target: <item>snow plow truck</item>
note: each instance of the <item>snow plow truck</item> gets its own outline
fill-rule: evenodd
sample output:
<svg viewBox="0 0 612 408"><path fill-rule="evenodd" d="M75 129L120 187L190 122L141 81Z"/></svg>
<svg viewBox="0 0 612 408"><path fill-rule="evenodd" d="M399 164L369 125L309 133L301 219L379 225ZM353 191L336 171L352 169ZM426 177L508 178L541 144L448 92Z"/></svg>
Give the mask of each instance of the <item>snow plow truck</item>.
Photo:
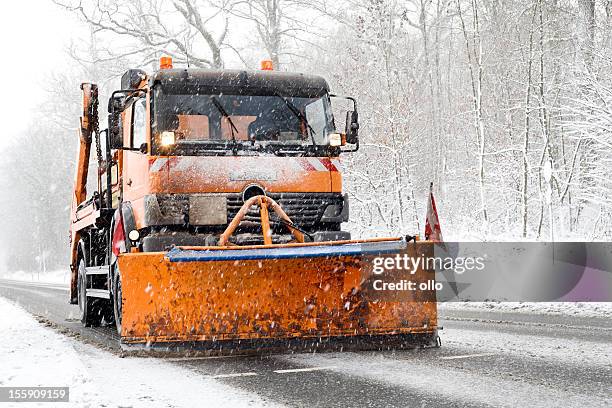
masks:
<svg viewBox="0 0 612 408"><path fill-rule="evenodd" d="M98 129L98 86L83 82L83 111L80 119L78 156L70 226L71 266L70 302L79 306L81 322L86 326L115 324L123 345L166 346L171 345L223 350L277 348L339 342L371 348L437 345L436 299L410 293L406 299L379 299L367 290L377 258L421 253L431 246L427 241L410 242L406 237L357 240L341 228L350 215L347 194L343 194L340 156L359 150L358 115L354 98L331 95L327 81L317 76L273 71L267 63L258 71L173 68L170 58L162 57L159 70L150 75L139 69L130 69L121 77L121 89L112 92L108 102L108 129ZM340 97L347 106L344 129L337 131L331 103ZM409 276L418 283L433 280L433 271L419 270ZM90 158L96 171L97 187L86 191Z"/></svg>

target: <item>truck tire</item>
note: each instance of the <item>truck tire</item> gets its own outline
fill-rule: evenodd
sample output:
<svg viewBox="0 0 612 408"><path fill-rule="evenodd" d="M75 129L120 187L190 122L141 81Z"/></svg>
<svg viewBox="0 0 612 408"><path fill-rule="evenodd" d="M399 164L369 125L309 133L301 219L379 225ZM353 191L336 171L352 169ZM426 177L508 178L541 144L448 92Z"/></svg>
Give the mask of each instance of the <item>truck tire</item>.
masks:
<svg viewBox="0 0 612 408"><path fill-rule="evenodd" d="M117 329L118 334L121 335L122 315L122 298L121 275L118 266L119 265L115 265L112 283L112 304L114 315L114 319L115 325Z"/></svg>
<svg viewBox="0 0 612 408"><path fill-rule="evenodd" d="M103 317L105 324L110 325L114 325L115 321L114 314L114 309L113 302L112 298L108 300L104 300L104 302L101 307L101 316Z"/></svg>
<svg viewBox="0 0 612 408"><path fill-rule="evenodd" d="M80 320L85 327L98 326L101 322L101 315L97 299L93 298L87 297L86 292L86 274L85 263L83 259L80 259L78 269L78 279L77 283L78 301L80 312Z"/></svg>

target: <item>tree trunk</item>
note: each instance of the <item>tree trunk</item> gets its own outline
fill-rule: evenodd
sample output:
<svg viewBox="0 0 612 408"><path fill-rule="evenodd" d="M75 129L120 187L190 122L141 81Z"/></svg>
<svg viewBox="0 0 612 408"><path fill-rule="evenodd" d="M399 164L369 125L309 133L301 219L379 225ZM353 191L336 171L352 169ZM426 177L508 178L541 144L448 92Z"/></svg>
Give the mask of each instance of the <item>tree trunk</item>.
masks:
<svg viewBox="0 0 612 408"><path fill-rule="evenodd" d="M522 233L523 237L527 237L528 215L528 174L529 170L528 165L529 138L531 129L530 114L531 92L533 65L533 47L534 43L533 39L535 19L535 6L530 27L529 38L529 55L527 63L527 78L525 102L525 112L524 135L523 148L522 152L523 160L522 176L521 195L521 209Z"/></svg>
<svg viewBox="0 0 612 408"><path fill-rule="evenodd" d="M595 0L580 0L578 1L581 17L581 24L583 37L581 42L582 44L582 50L584 57L585 66L590 71L592 70L593 58L593 52L595 37L596 20L595 13Z"/></svg>

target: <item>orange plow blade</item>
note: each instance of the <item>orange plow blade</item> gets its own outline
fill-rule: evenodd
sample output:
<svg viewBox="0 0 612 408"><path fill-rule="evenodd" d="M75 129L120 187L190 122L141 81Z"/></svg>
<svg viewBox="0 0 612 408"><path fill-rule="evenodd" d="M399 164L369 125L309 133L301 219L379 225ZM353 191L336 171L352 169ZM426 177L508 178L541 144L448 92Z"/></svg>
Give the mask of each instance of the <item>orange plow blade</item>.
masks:
<svg viewBox="0 0 612 408"><path fill-rule="evenodd" d="M121 254L118 261L122 284L122 319L121 338L124 343L148 343L204 342L210 345L251 341L277 341L388 337L418 339L421 344L434 345L437 337L437 321L435 295L426 297L419 293L403 294L401 298L377 299L366 288L374 277L373 264L376 257L406 254L414 257L432 244L424 241L409 245L402 239L380 240L276 245L245 247L178 247L169 252ZM412 281L427 282L434 278L434 271L418 270L409 276Z"/></svg>

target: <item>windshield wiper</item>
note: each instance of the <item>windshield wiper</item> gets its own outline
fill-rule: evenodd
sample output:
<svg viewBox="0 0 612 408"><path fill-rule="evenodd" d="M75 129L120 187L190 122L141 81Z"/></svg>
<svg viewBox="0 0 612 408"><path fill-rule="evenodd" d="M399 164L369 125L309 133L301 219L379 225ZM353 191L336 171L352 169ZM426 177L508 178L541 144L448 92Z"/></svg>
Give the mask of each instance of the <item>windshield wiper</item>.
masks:
<svg viewBox="0 0 612 408"><path fill-rule="evenodd" d="M305 115L290 101L281 95L276 92L275 96L281 99L292 113L307 126L312 141L312 145L315 146L317 145L314 136L316 133L312 127L309 123Z"/></svg>
<svg viewBox="0 0 612 408"><path fill-rule="evenodd" d="M302 149L293 150L288 149L284 146L265 145L259 144L257 150L258 152L271 153L277 156L283 156L288 154L297 155L302 155L306 152Z"/></svg>
<svg viewBox="0 0 612 408"><path fill-rule="evenodd" d="M219 102L215 96L209 96L213 104L225 119L226 118L230 124L230 128L233 145L234 154L236 154L237 144L235 133L239 133L233 122L230 116L224 108L222 104Z"/></svg>

